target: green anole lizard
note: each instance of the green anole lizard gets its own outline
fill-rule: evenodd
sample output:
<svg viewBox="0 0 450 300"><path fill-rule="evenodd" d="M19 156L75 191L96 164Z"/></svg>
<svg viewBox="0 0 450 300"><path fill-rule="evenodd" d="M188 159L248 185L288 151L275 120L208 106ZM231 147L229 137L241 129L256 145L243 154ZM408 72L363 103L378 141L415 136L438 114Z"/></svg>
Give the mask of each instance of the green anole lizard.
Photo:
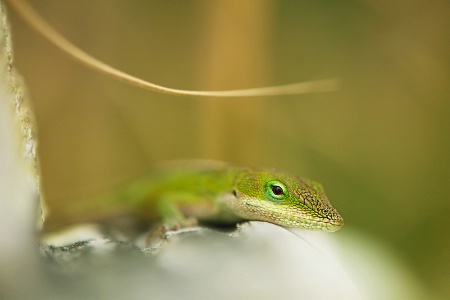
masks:
<svg viewBox="0 0 450 300"><path fill-rule="evenodd" d="M50 214L43 231L50 231L71 223L70 216L78 216L76 222L85 221L92 221L102 216L115 216L124 215L143 220L149 223L161 222L171 228L175 226L190 226L195 221L220 224L231 224L248 220L264 221L287 227L296 227L314 230L337 231L345 222L328 200L321 185L315 182L277 171L235 167L226 164L199 161L190 163L174 164L169 167L158 168L154 172L133 181L102 197L81 205L74 203L65 211L61 207L54 215Z"/></svg>
<svg viewBox="0 0 450 300"><path fill-rule="evenodd" d="M245 220L260 220L284 226L333 231L338 230L344 223L342 218L329 202L320 184L294 176L269 170L259 170L236 167L220 164L202 164L185 168L158 171L143 177L101 198L90 201L76 201L67 206L53 207L55 213L49 215L44 226L44 231L53 231L72 224L90 221L116 215L129 215L141 218L149 222L163 221L163 224L185 226L190 225L189 219L195 219L206 222L223 223L234 223ZM174 95L208 96L222 97L276 95L310 92L316 90L324 91L335 88L335 81L322 81L258 89L213 92L176 90L149 83L122 72L92 57L60 35L50 26L24 1L15 0L8 2L32 27L57 46L77 60L103 73L137 86Z"/></svg>

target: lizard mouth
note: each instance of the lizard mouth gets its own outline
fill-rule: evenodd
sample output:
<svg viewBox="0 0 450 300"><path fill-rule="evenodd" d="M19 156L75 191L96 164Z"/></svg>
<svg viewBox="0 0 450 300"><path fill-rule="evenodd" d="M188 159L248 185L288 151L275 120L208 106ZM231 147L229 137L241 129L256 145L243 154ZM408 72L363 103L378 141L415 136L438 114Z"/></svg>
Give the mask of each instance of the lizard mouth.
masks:
<svg viewBox="0 0 450 300"><path fill-rule="evenodd" d="M305 220L300 221L302 222L289 222L288 226L299 227L305 228L311 230L321 230L330 232L334 232L338 230L344 225L344 221L342 219L332 220L325 218L326 219L318 220L311 219Z"/></svg>
<svg viewBox="0 0 450 300"><path fill-rule="evenodd" d="M324 226L325 225L323 229L330 232L334 232L338 230L344 225L344 221L338 220L340 221L324 222Z"/></svg>

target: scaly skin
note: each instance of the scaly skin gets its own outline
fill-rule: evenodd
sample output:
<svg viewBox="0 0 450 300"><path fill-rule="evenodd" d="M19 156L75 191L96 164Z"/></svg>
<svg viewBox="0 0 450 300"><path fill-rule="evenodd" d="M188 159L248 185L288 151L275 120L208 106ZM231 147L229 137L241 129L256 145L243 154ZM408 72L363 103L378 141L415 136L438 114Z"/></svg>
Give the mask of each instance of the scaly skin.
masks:
<svg viewBox="0 0 450 300"><path fill-rule="evenodd" d="M281 173L269 171L262 171L248 170L243 171L238 174L234 183L236 192L236 198L229 200L229 205L236 214L246 219L264 221L288 227L299 227L314 230L336 231L345 223L335 208L332 207L320 184L293 176Z"/></svg>
<svg viewBox="0 0 450 300"><path fill-rule="evenodd" d="M196 162L163 168L134 181L103 197L78 206L75 204L65 210L61 207L56 214L50 217L44 227L44 231L52 231L73 223L96 221L102 216L106 218L111 215L128 215L144 220L149 223L162 222L170 227L174 225L185 226L191 225L193 219L201 221L222 224L230 224L247 220L264 221L287 227L298 227L314 230L337 231L344 223L342 217L331 205L320 184L294 176L274 171L241 168L219 163ZM75 220L71 217L83 215Z"/></svg>

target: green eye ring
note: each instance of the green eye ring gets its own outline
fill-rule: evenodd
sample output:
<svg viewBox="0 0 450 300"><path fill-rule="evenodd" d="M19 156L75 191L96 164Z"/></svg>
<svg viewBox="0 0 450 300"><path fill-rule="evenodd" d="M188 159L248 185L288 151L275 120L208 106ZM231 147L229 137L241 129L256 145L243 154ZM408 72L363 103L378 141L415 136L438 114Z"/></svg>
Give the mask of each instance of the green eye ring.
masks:
<svg viewBox="0 0 450 300"><path fill-rule="evenodd" d="M282 200L286 198L287 194L287 188L285 184L277 180L271 180L266 183L266 188L265 186L266 194L271 200Z"/></svg>

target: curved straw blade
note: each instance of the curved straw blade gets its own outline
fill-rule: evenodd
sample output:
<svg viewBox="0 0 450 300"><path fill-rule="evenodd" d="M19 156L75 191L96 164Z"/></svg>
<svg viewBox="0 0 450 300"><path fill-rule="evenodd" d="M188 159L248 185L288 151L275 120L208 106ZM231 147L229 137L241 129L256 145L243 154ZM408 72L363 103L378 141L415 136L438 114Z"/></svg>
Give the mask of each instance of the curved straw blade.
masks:
<svg viewBox="0 0 450 300"><path fill-rule="evenodd" d="M43 19L34 10L25 0L6 0L25 21L37 32L57 47L74 59L97 71L119 80L138 87L166 94L188 96L221 97L244 97L267 96L295 94L334 91L338 89L339 82L335 79L330 79L267 87L236 90L214 91L198 91L174 89L154 84L128 74L117 69L93 57L73 44L61 35Z"/></svg>

